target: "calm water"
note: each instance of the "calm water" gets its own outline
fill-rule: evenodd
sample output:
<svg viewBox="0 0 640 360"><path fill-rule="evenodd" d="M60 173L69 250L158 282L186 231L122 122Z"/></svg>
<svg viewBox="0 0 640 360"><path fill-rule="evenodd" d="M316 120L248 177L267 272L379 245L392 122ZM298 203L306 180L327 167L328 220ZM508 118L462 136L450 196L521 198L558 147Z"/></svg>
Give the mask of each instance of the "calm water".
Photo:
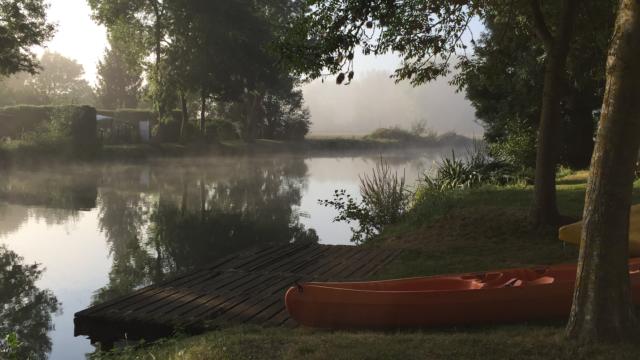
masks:
<svg viewBox="0 0 640 360"><path fill-rule="evenodd" d="M259 244L316 241L327 244L350 244L349 225L331 222L336 211L319 205L316 200L330 198L334 189L343 188L353 194L358 193L358 176L371 170L380 156L364 157L312 157L211 158L192 160L166 160L134 165L103 165L87 167L58 167L37 171L16 170L0 175L0 325L0 336L15 330L25 343L24 348L43 358L79 360L94 350L87 339L73 337L73 314L97 301L106 300L162 279L172 274L204 265L215 259ZM423 154L384 156L392 167L405 174L410 185L447 150L442 149Z"/></svg>

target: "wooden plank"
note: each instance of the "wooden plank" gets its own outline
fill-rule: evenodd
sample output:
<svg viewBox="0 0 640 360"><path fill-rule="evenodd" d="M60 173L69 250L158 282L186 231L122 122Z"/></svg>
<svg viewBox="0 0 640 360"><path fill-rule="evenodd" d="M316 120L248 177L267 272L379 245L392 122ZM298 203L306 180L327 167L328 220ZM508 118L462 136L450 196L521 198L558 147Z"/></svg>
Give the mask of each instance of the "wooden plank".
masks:
<svg viewBox="0 0 640 360"><path fill-rule="evenodd" d="M322 258L327 256L327 253L331 252L331 247L324 246L316 249L316 251L309 256L304 258L298 259L282 265L274 270L275 271L295 273L301 273L295 270L297 269L311 266L318 261L321 261Z"/></svg>
<svg viewBox="0 0 640 360"><path fill-rule="evenodd" d="M394 253L390 253L387 251L378 251L370 258L370 262L361 267L357 269L353 272L349 274L344 274L347 276L354 277L365 278L367 274L379 268L382 263L392 257Z"/></svg>
<svg viewBox="0 0 640 360"><path fill-rule="evenodd" d="M309 246L314 246L312 245L298 245L285 250L286 251L279 252L273 256L255 262L245 270L250 271L259 271L268 266L275 263L282 261L288 257L292 256L298 252Z"/></svg>
<svg viewBox="0 0 640 360"><path fill-rule="evenodd" d="M204 269L180 275L157 284L143 288L125 296L102 303L76 313L77 335L99 334L106 337L104 329L112 321L119 334L127 331L122 324L130 324L137 329L152 328L159 326L170 328L182 327L194 329L203 329L208 325L249 322L275 326L298 326L287 314L284 302L284 292L296 282L319 281L336 281L359 280L368 277L397 256L401 250L364 249L348 246L333 246L313 244L267 246L218 260ZM104 327L92 329L93 324Z"/></svg>
<svg viewBox="0 0 640 360"><path fill-rule="evenodd" d="M283 269L290 267L291 264L305 263L312 257L322 253L328 250L326 247L320 246L311 246L295 254L294 254L287 258L283 258L282 261L276 262L260 270L260 271L265 272L286 272Z"/></svg>
<svg viewBox="0 0 640 360"><path fill-rule="evenodd" d="M220 279L216 277L204 283L199 284L195 287L191 288L186 288L167 298L162 302L154 306L149 306L139 310L137 316L143 314L147 317L151 317L170 312L180 307L186 306L190 302L201 296L205 295L211 292L211 287L219 286ZM236 282L228 282L232 284Z"/></svg>
<svg viewBox="0 0 640 360"><path fill-rule="evenodd" d="M318 271L316 275L328 278L345 279L349 279L354 277L345 274L353 272L353 268L358 268L365 265L371 261L371 257L372 253L368 249L363 251L352 251L348 253L341 259L339 264L337 264L327 271L323 272Z"/></svg>
<svg viewBox="0 0 640 360"><path fill-rule="evenodd" d="M115 304L120 304L134 297L160 288L166 284L170 282L168 281L165 282L148 286L135 291L130 294L124 296L118 297L113 299L90 307L79 312L75 313L75 316L81 316L90 313L101 311ZM173 282L180 283L180 281L188 281L192 279L196 278L200 276L206 276L210 274L207 271L203 270L184 275L170 281Z"/></svg>

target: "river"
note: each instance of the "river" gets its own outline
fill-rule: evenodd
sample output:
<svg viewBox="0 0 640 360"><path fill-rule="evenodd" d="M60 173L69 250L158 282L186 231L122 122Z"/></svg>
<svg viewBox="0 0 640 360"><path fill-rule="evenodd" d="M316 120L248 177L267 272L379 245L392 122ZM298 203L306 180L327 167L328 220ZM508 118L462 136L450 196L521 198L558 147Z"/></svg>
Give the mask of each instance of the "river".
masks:
<svg viewBox="0 0 640 360"><path fill-rule="evenodd" d="M82 359L95 350L87 339L73 336L73 314L96 302L112 298L180 272L202 266L220 257L261 244L315 241L325 244L350 244L351 229L348 224L332 222L336 210L318 205L318 199L329 199L336 189L344 189L354 195L358 194L359 176L370 171L381 158L406 178L410 186L448 150L432 149L419 152L381 155L325 157L269 156L154 160L136 164L108 164L53 166L36 170L15 169L0 175L0 288L0 320L0 334L16 332L23 343L23 354L29 353L32 357L69 360Z"/></svg>

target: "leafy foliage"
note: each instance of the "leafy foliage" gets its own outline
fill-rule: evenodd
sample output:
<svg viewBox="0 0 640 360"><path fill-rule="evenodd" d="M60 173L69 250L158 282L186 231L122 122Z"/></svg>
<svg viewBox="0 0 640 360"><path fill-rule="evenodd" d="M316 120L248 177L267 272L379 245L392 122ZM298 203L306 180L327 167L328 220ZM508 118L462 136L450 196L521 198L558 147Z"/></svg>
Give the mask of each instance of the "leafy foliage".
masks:
<svg viewBox="0 0 640 360"><path fill-rule="evenodd" d="M54 26L47 22L46 15L47 3L43 0L3 0L0 4L0 75L8 75L21 72L35 73L38 68L37 61L32 51L33 46L43 45L53 34Z"/></svg>
<svg viewBox="0 0 640 360"><path fill-rule="evenodd" d="M469 25L474 16L479 15L484 1L450 1L446 0L428 1L403 1L315 0L306 2L311 7L305 14L293 21L286 40L281 46L281 51L299 72L313 78L321 76L324 70L338 74L337 84L349 83L354 76L353 60L357 48L361 48L364 55L380 55L390 51L397 53L404 60L395 73L395 77L400 80L408 79L415 85L421 84L446 74L449 70L449 60L457 56L457 52L466 48L464 35L472 35Z"/></svg>
<svg viewBox="0 0 640 360"><path fill-rule="evenodd" d="M352 241L357 244L364 243L378 235L388 225L398 222L407 209L409 201L409 195L405 183L404 175L398 176L397 172L392 172L388 164L381 159L376 165L371 174L366 174L360 178L360 195L362 199L358 201L344 190L335 190L332 200L319 200L320 204L328 207L332 207L338 211L338 215L334 218L334 222L357 222L357 227L352 227Z"/></svg>
<svg viewBox="0 0 640 360"><path fill-rule="evenodd" d="M20 105L24 104L33 105L92 105L95 101L93 90L86 80L82 77L84 73L82 65L57 53L45 52L40 59L42 69L38 74L20 73L16 74L0 82L0 94L5 95L0 97L0 105Z"/></svg>
<svg viewBox="0 0 640 360"><path fill-rule="evenodd" d="M42 268L36 264L28 265L23 263L23 259L15 253L0 245L0 320L0 358L5 358L5 354L11 359L45 359L47 354L51 349L51 341L46 333L53 328L52 319L52 314L58 312L61 306L51 291L39 289L35 283L42 275Z"/></svg>
<svg viewBox="0 0 640 360"><path fill-rule="evenodd" d="M544 78L545 50L540 42L535 40L527 7L513 6L505 10L500 2L488 3L483 14L483 20L486 30L475 44L473 57L461 59L457 66L459 71L454 80L466 94L476 110L476 115L485 130L485 139L491 146L491 154L518 166L533 167L535 163L535 145L542 101L542 91ZM567 64L566 89L563 93L561 103L561 133L560 162L575 168L583 168L588 166L593 147L595 123L599 113L604 89L604 74L606 54L615 16L616 1L580 2L576 24L576 35L572 43ZM558 2L545 2L544 12L551 18L559 16Z"/></svg>
<svg viewBox="0 0 640 360"><path fill-rule="evenodd" d="M453 150L451 156L443 159L439 162L437 162L431 174L426 174L421 180L421 187L425 190L440 192L458 189L464 189L476 187L486 184L503 185L516 182L521 179L517 174L514 167L501 161L495 160L488 156L484 147L476 145L474 149L467 151L467 158L458 158Z"/></svg>
<svg viewBox="0 0 640 360"><path fill-rule="evenodd" d="M131 56L131 51L127 51L126 43L114 36L109 36L110 47L105 52L104 59L100 61L97 68L98 74L98 83L97 94L99 102L101 106L108 109L127 108L136 108L142 91L142 61L135 56Z"/></svg>

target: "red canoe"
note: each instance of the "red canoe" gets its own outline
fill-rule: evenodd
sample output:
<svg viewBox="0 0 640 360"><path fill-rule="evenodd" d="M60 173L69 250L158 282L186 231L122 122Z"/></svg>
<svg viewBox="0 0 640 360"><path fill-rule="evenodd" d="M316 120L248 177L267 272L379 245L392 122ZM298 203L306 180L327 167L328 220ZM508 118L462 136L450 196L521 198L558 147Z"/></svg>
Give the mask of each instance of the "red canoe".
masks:
<svg viewBox="0 0 640 360"><path fill-rule="evenodd" d="M381 329L511 322L559 318L569 316L576 274L576 265L557 265L545 267L498 270L484 273L471 273L380 281L341 283L305 283L288 289L285 300L288 313L300 324L312 327L339 329L344 328L377 328ZM633 300L640 306L640 257L629 261Z"/></svg>

